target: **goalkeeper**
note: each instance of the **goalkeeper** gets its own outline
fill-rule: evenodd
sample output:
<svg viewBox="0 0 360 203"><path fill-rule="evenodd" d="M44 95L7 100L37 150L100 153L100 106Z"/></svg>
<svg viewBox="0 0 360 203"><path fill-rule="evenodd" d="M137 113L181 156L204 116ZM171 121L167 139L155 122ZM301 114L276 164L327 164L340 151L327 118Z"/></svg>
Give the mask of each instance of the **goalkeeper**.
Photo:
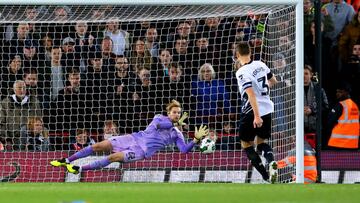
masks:
<svg viewBox="0 0 360 203"><path fill-rule="evenodd" d="M152 156L159 150L168 145L176 143L177 146L182 153L187 153L193 148L195 144L208 135L208 131L207 126L200 125L199 129L195 128L195 139L186 144L182 133L177 127L185 125L184 120L189 116L185 112L180 118L181 112L181 106L179 102L175 100L171 100L173 101L166 106L167 116L161 115L156 115L152 121L144 131L137 132L123 136L116 136L87 147L67 158L63 158L59 160L50 161L51 166L59 167L63 166L67 168L68 172L75 174L84 171L99 169L105 167L113 162L121 162L126 163L144 159ZM78 166L70 164L73 161L90 155L94 152L114 152L102 160L98 160L84 166Z"/></svg>

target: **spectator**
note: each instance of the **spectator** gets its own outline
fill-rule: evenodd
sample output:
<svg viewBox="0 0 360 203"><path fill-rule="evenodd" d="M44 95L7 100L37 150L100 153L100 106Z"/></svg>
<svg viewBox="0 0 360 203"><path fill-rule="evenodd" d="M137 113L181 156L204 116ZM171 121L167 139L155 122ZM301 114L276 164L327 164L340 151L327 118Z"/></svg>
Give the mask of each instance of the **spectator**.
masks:
<svg viewBox="0 0 360 203"><path fill-rule="evenodd" d="M158 61L156 71L156 73L152 73L152 76L156 78L161 83L164 79L164 78L169 76L169 72L170 64L172 63L173 59L173 57L171 51L167 49L160 49L160 54L158 57Z"/></svg>
<svg viewBox="0 0 360 203"><path fill-rule="evenodd" d="M39 58L43 59L45 62L46 66L50 66L51 62L51 50L54 45L53 44L53 40L50 35L45 35L40 41L39 54Z"/></svg>
<svg viewBox="0 0 360 203"><path fill-rule="evenodd" d="M195 32L192 32L192 28L190 22L186 21L187 22L179 22L179 23L176 27L176 32L174 33L170 33L167 38L166 40L167 42L167 47L169 48L173 48L176 41L176 40L181 39L179 40L183 39L189 42L189 46L193 46L192 40L193 40L195 36L194 35Z"/></svg>
<svg viewBox="0 0 360 203"><path fill-rule="evenodd" d="M313 6L314 0L304 0L303 5L304 3L304 37L305 39L310 37L311 33L310 31L311 25L312 21L313 23L315 19L314 11L314 7ZM323 5L324 8L322 8L322 21L324 25L324 32L329 32L333 30L334 28L333 23L328 11L327 11Z"/></svg>
<svg viewBox="0 0 360 203"><path fill-rule="evenodd" d="M145 46L147 50L149 50L151 57L158 57L159 52L160 44L158 41L158 34L156 28L148 28L145 35Z"/></svg>
<svg viewBox="0 0 360 203"><path fill-rule="evenodd" d="M319 87L318 83L312 81L313 75L312 69L310 65L305 65L304 68L304 130L305 134L310 133L316 133L316 128L318 120L317 119L317 111L319 111L316 104L317 104L316 93L318 91L321 91L322 97L322 108L321 110L324 116L328 109L328 102L327 97L325 92L322 88L319 90L320 86Z"/></svg>
<svg viewBox="0 0 360 203"><path fill-rule="evenodd" d="M86 73L87 71L88 62L90 51L95 49L95 39L90 33L88 30L88 24L85 22L77 22L75 26L75 31L76 31L73 37L75 41L75 52L81 54L77 55L82 57L76 59L79 60L80 64L80 72L82 73Z"/></svg>
<svg viewBox="0 0 360 203"><path fill-rule="evenodd" d="M355 13L354 9L352 7L342 0L333 0L332 2L327 4L325 8L331 17L334 26L334 30L330 32L327 32L326 36L330 38L333 41L332 46L337 46L338 44L338 38L345 26L351 22Z"/></svg>
<svg viewBox="0 0 360 203"><path fill-rule="evenodd" d="M42 112L40 108L39 102L36 98L31 95L27 95L25 82L21 80L17 80L13 85L14 94L9 95L8 97L1 101L0 110L0 135L7 140L11 140L12 144L12 150L21 150L20 134L20 130L21 126L26 125L28 121L28 116L42 116Z"/></svg>
<svg viewBox="0 0 360 203"><path fill-rule="evenodd" d="M117 125L114 121L110 120L106 120L104 123L103 129L102 140L105 140L110 138L114 136L118 136L119 134L119 130Z"/></svg>
<svg viewBox="0 0 360 203"><path fill-rule="evenodd" d="M51 100L53 100L57 99L59 91L65 87L65 79L66 71L65 67L61 64L62 52L61 48L59 47L53 47L51 50L51 59L50 66L45 68L39 72L39 87L43 88L45 93L45 94L50 95Z"/></svg>
<svg viewBox="0 0 360 203"><path fill-rule="evenodd" d="M44 124L41 118L42 117L29 117L28 120L27 124L22 127L21 130L21 137L22 145L25 146L25 150L28 151L49 151L50 149L50 145L49 134L48 130L44 127Z"/></svg>
<svg viewBox="0 0 360 203"><path fill-rule="evenodd" d="M50 96L45 94L43 90L43 89L38 86L38 74L37 70L32 68L33 69L25 69L24 72L23 79L26 85L28 93L28 95L31 95L38 99L40 103L40 105L42 109L47 108L49 108Z"/></svg>
<svg viewBox="0 0 360 203"><path fill-rule="evenodd" d="M114 85L113 82L113 77L112 79L113 74L110 74L108 68L103 65L103 61L102 56L100 52L96 52L91 54L90 58L90 65L86 74L86 86L87 94L91 96L91 100L90 100L92 104L91 108L92 112L92 119L87 122L91 122L91 129L98 129L98 121L104 119L103 117L106 112L104 107L106 107L106 100L108 99L108 95Z"/></svg>
<svg viewBox="0 0 360 203"><path fill-rule="evenodd" d="M335 149L359 149L359 134L360 130L359 123L359 109L357 105L350 97L351 88L348 83L342 82L337 88L336 92L336 96L339 102L332 109L329 115L328 122L328 130L331 131L330 138L328 142L328 146Z"/></svg>
<svg viewBox="0 0 360 203"><path fill-rule="evenodd" d="M342 77L347 79L347 80L352 87L352 99L353 99L355 103L359 104L360 102L360 88L358 84L359 84L360 72L360 37L359 39L354 45L352 50L352 54L347 61L347 63L342 72Z"/></svg>
<svg viewBox="0 0 360 203"><path fill-rule="evenodd" d="M25 67L29 67L34 68L43 69L45 65L44 60L45 59L40 59L38 56L38 52L39 46L37 41L35 40L25 40L25 41L22 53L23 53L23 63Z"/></svg>
<svg viewBox="0 0 360 203"><path fill-rule="evenodd" d="M12 88L14 83L16 80L20 80L22 77L23 72L22 67L23 66L21 56L19 55L11 55L9 62L10 63L6 66L8 67L3 67L1 73L0 72L1 80L1 99L3 99L8 96L11 91L10 88Z"/></svg>
<svg viewBox="0 0 360 203"><path fill-rule="evenodd" d="M90 110L91 105L90 101L92 101L90 95L86 93L86 88L81 85L81 80L80 73L78 69L72 69L67 75L68 82L69 84L61 90L59 92L57 99L53 100L52 106L51 108L53 112L51 115L56 115L56 120L51 123L57 123L56 130L63 130L67 131L85 127L90 129L90 122L83 123L86 121L91 121L91 117L89 117L92 113L91 108Z"/></svg>
<svg viewBox="0 0 360 203"><path fill-rule="evenodd" d="M274 74L278 82L271 88L270 95L273 99L275 111L272 125L273 125L274 132L278 132L278 133L286 131L289 127L286 119L287 115L286 108L289 104L288 103L291 99L289 95L280 93L278 92L290 92L290 89L294 82L290 80L294 79L293 78L291 72L291 66L287 63L284 55L282 53L274 55L272 66L273 65L272 73Z"/></svg>
<svg viewBox="0 0 360 203"><path fill-rule="evenodd" d="M192 82L192 86L191 91L196 100L196 108L190 108L192 109L196 109L198 120L197 118L197 122L201 123L202 122L206 122L206 120L201 120L202 116L219 116L225 114L230 114L230 105L229 94L226 88L223 80L219 79L215 79L216 74L211 64L206 63L202 65L199 71L198 77L198 81Z"/></svg>
<svg viewBox="0 0 360 203"><path fill-rule="evenodd" d="M112 50L115 55L126 55L126 50L130 49L129 48L129 37L130 37L129 33L124 30L119 29L119 20L114 18L107 22L106 27L105 34L103 35L110 37L113 42L113 48Z"/></svg>
<svg viewBox="0 0 360 203"><path fill-rule="evenodd" d="M132 65L135 66L136 71L138 74L138 71L144 68L150 70L153 62L150 51L149 50L145 48L145 41L141 39L137 39L135 42L130 60Z"/></svg>
<svg viewBox="0 0 360 203"><path fill-rule="evenodd" d="M29 36L29 24L27 23L19 23L16 30L16 33L6 46L5 53L10 54L12 53L21 54L23 53L23 49L25 42L26 38L27 40ZM5 58L6 60L6 57Z"/></svg>
<svg viewBox="0 0 360 203"><path fill-rule="evenodd" d="M197 68L198 67L205 63L209 63L212 64L214 69L215 69L215 72L219 73L219 78L225 78L224 74L226 74L222 70L220 73L219 64L219 58L220 58L219 54L219 50L215 50L214 46L209 44L209 38L205 35L199 34L196 40L195 46L193 52L193 58L192 67L194 67L192 71L192 75L198 75Z"/></svg>
<svg viewBox="0 0 360 203"><path fill-rule="evenodd" d="M59 6L55 8L54 13L54 17L56 21L64 21L68 20L69 16L71 12L70 8L67 6Z"/></svg>
<svg viewBox="0 0 360 203"><path fill-rule="evenodd" d="M159 87L151 81L151 76L149 70L144 68L139 71L138 76L137 84L135 88L135 91L132 96L132 103L128 106L139 107L139 106L142 108L138 108L128 111L135 112L136 116L138 116L140 123L138 124L133 123L133 126L137 126L146 127L147 119L151 119L155 114L162 112L161 106L162 102L161 100L162 96L162 89L156 89ZM138 118L133 118L136 120Z"/></svg>
<svg viewBox="0 0 360 203"><path fill-rule="evenodd" d="M315 23L316 22L312 21L310 27L310 35L304 39L304 51L305 59L305 63L313 67L315 66L315 49L316 51L315 44ZM323 73L326 74L326 78L330 80L331 76L331 74L333 74L335 70L331 70L329 66L328 58L330 54L331 46L331 40L327 37L325 35L323 31L324 31L324 25L325 24L321 23L322 49L322 69L326 68L327 69L329 73ZM317 72L319 71L314 71Z"/></svg>
<svg viewBox="0 0 360 203"><path fill-rule="evenodd" d="M113 42L111 38L107 36L101 41L101 44L100 48L103 60L103 64L106 66L110 66L114 64L115 53L114 55L113 50Z"/></svg>
<svg viewBox="0 0 360 203"><path fill-rule="evenodd" d="M351 22L345 27L340 36L339 43L339 51L340 57L343 63L345 64L352 54L352 50L353 46L357 43L358 39L360 39L360 9L354 16Z"/></svg>
<svg viewBox="0 0 360 203"><path fill-rule="evenodd" d="M90 137L88 131L84 129L77 129L76 131L75 140L73 144L72 142L70 149L72 150L79 151L84 148L91 145L95 144L95 141L91 138Z"/></svg>
<svg viewBox="0 0 360 203"><path fill-rule="evenodd" d="M175 44L175 46L173 50L173 62L177 63L181 63L180 64L183 68L185 75L189 75L189 76L193 74L192 71L192 55L190 51L189 53L189 41L185 39L176 39Z"/></svg>
<svg viewBox="0 0 360 203"><path fill-rule="evenodd" d="M129 110L130 107L129 102L132 103L132 94L134 91L134 87L136 83L135 80L136 76L129 69L129 63L127 58L123 56L123 57L116 57L115 70L116 68L114 83L113 87L114 89L110 91L108 99L107 112L107 118L110 117L111 119L119 121L120 125L125 127L120 129L123 130L121 133L127 132L127 126L131 126L130 121L133 115L132 110Z"/></svg>
<svg viewBox="0 0 360 203"><path fill-rule="evenodd" d="M74 39L70 37L66 37L62 42L62 52L61 65L67 69L65 70L71 69L75 67L80 67L80 65L81 53L76 51L75 48L76 43Z"/></svg>
<svg viewBox="0 0 360 203"><path fill-rule="evenodd" d="M179 101L182 105L184 111L188 111L190 109L189 104L190 106L190 94L191 96L190 87L190 83L186 81L185 77L183 73L182 68L179 64L171 63L169 66L169 76L164 77L160 82L159 80L158 89L162 89L163 91L162 90L163 96L162 94L163 102L161 103L165 104L171 102L172 99ZM159 87L161 85L163 86Z"/></svg>

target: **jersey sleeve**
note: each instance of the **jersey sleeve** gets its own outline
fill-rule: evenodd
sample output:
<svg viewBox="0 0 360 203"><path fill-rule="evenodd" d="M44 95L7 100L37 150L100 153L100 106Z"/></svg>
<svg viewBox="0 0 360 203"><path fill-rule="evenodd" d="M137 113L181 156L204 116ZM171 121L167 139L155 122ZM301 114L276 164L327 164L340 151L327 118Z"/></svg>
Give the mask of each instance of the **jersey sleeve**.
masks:
<svg viewBox="0 0 360 203"><path fill-rule="evenodd" d="M273 75L271 71L268 66L264 63L263 62L263 66L267 75L267 79L269 79L273 77Z"/></svg>
<svg viewBox="0 0 360 203"><path fill-rule="evenodd" d="M240 92L242 92L246 90L248 88L252 87L252 81L250 77L250 75L245 72L238 72L236 76L237 76L237 79Z"/></svg>
<svg viewBox="0 0 360 203"><path fill-rule="evenodd" d="M176 144L178 148L181 153L185 153L190 152L195 145L196 144L192 141L191 141L186 144L184 138L184 137L181 132L178 132L178 136L176 140Z"/></svg>

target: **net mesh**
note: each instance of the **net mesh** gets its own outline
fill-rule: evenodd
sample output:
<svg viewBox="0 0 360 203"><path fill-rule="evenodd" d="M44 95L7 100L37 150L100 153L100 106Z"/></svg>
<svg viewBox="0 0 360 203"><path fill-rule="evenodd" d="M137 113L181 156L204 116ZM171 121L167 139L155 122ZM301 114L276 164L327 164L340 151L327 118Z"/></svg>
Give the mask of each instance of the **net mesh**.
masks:
<svg viewBox="0 0 360 203"><path fill-rule="evenodd" d="M25 182L32 181L70 181L179 182L239 182L254 183L261 182L261 177L251 166L240 146L237 131L240 109L237 83L234 69L238 66L234 52L234 45L241 41L249 41L253 54L253 59L264 61L276 75L279 82L270 92L275 105L272 128L272 139L268 142L273 146L276 161L287 157L295 145L295 7L285 5L270 5L248 6L243 5L201 6L64 6L0 6L1 60L1 140L3 151L0 155L1 176L9 180L17 174L15 181ZM114 163L103 169L76 175L68 174L62 169L55 169L49 166L49 161L70 155L84 147L103 140L114 134L126 134L143 130L157 113L164 113L165 105L173 99L180 101L185 112L189 112L190 117L184 131L185 139L192 140L195 125L206 124L211 128L211 135L217 139L216 152L211 154L200 154L197 148L187 154L181 154L175 146L169 146L152 157L143 161L127 164ZM281 170L279 180L283 182L290 181L295 169L290 165ZM74 164L83 165L99 158L105 154L93 156L75 161Z"/></svg>

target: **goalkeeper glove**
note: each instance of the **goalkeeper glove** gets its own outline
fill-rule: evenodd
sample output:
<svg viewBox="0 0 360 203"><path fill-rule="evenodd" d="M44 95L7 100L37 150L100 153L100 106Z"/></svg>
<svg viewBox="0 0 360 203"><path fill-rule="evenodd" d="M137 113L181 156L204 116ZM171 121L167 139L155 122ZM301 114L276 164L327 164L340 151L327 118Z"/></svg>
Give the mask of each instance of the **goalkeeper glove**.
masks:
<svg viewBox="0 0 360 203"><path fill-rule="evenodd" d="M201 140L206 136L208 135L209 131L210 130L208 130L206 125L201 125L198 130L197 126L196 128L195 126L195 133L194 142L197 143Z"/></svg>
<svg viewBox="0 0 360 203"><path fill-rule="evenodd" d="M177 125L179 126L183 126L187 124L183 121L187 118L188 118L188 113L186 112L185 111L179 120L178 119Z"/></svg>

